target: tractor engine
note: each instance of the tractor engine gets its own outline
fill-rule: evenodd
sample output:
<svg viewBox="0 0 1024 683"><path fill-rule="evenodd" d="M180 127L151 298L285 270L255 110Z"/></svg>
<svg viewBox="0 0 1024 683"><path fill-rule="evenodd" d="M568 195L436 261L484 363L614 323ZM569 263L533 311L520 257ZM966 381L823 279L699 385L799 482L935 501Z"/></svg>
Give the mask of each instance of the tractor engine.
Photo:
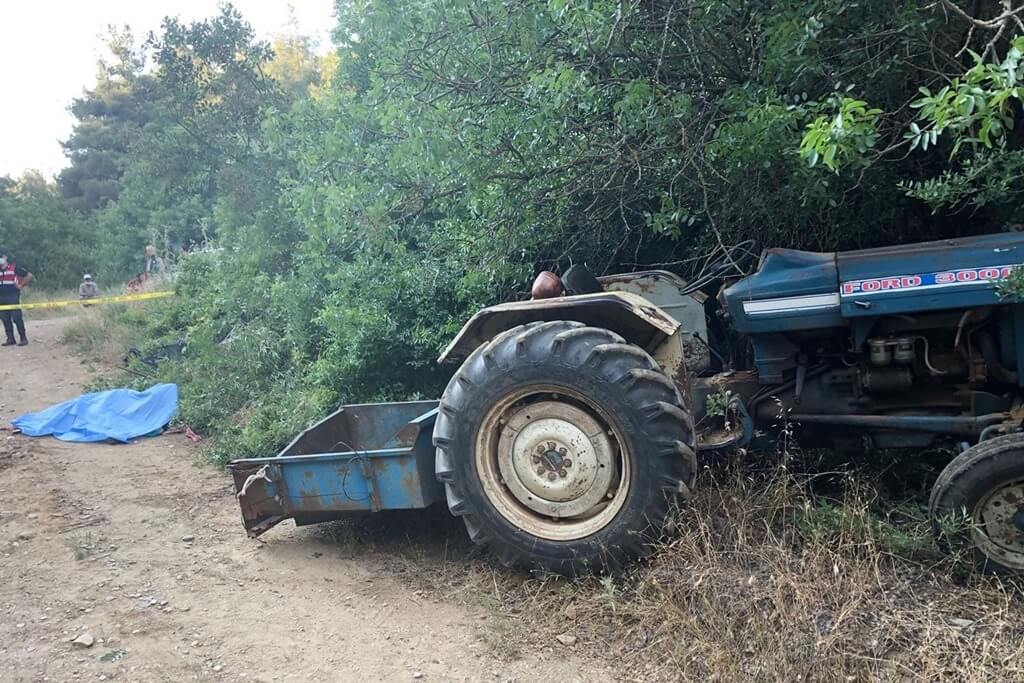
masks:
<svg viewBox="0 0 1024 683"><path fill-rule="evenodd" d="M761 424L784 421L800 424L806 439L838 447L857 445L866 434L880 447L927 446L940 433L974 442L990 426L1007 422L1021 383L1018 335L1024 331L1024 307L1000 299L994 281L1007 277L1017 264L1012 256L1015 247L1024 247L1024 236L994 235L843 253L814 253L785 249L766 250L756 273L721 290L718 311L734 333L722 360L727 372L695 380L697 402L725 389L735 396L744 419Z"/></svg>

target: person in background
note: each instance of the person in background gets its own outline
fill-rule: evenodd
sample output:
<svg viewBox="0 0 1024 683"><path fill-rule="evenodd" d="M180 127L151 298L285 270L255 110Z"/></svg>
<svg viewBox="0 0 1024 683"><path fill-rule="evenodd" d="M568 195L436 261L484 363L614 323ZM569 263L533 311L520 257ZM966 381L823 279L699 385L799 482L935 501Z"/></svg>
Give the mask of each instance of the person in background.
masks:
<svg viewBox="0 0 1024 683"><path fill-rule="evenodd" d="M145 272L147 279L152 277L159 273L162 268L162 261L157 255L157 251L155 246L151 244L146 246L145 252L146 256L145 267Z"/></svg>
<svg viewBox="0 0 1024 683"><path fill-rule="evenodd" d="M97 297L98 293L97 286L90 274L85 274L79 288L79 297L83 300L93 299Z"/></svg>
<svg viewBox="0 0 1024 683"><path fill-rule="evenodd" d="M0 246L0 307L20 304L20 291L32 281L33 275L28 271L15 264L13 256ZM20 338L18 346L27 346L28 342L22 311L18 309L12 310L0 310L0 321L2 321L6 339L0 346L15 346L15 327Z"/></svg>

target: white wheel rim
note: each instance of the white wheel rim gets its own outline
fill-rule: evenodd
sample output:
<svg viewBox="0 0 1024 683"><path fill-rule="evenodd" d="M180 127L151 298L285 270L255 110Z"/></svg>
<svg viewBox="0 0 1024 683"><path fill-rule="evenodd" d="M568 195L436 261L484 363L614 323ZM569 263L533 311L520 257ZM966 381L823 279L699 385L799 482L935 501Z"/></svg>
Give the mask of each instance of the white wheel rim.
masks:
<svg viewBox="0 0 1024 683"><path fill-rule="evenodd" d="M971 532L973 542L987 557L1011 568L1024 570L1024 532L1021 528L1024 524L1024 479L1000 485L979 500L972 513L974 525Z"/></svg>
<svg viewBox="0 0 1024 683"><path fill-rule="evenodd" d="M484 418L476 440L475 464L485 495L503 517L527 533L547 540L566 541L587 537L605 527L621 509L627 495L630 471L628 456L616 427L591 403L572 390L561 387L545 386L527 388L514 393L495 404Z"/></svg>

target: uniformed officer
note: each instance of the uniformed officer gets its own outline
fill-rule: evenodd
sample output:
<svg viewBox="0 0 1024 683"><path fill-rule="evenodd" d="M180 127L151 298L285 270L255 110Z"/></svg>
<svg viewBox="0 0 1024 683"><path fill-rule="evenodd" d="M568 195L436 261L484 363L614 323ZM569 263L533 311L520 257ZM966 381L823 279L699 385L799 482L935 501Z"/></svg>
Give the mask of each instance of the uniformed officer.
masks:
<svg viewBox="0 0 1024 683"><path fill-rule="evenodd" d="M25 269L15 264L13 256L0 246L0 306L16 305L20 304L20 291L32 281L33 275ZM16 343L20 346L29 345L22 313L20 309L13 310L0 310L0 319L2 323L6 338L5 342L0 346L15 346L15 327L21 340Z"/></svg>

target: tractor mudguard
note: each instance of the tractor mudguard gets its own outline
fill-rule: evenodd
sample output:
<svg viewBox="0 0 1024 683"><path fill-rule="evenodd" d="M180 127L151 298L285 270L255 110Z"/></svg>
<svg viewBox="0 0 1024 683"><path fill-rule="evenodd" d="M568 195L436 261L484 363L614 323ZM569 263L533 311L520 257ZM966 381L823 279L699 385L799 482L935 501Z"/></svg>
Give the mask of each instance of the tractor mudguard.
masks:
<svg viewBox="0 0 1024 683"><path fill-rule="evenodd" d="M646 349L652 349L679 329L680 323L667 313L641 296L627 292L613 291L600 293L501 304L480 310L472 317L439 357L439 362L464 359L482 344L504 331L523 324L538 321L570 320L613 331L632 343Z"/></svg>

